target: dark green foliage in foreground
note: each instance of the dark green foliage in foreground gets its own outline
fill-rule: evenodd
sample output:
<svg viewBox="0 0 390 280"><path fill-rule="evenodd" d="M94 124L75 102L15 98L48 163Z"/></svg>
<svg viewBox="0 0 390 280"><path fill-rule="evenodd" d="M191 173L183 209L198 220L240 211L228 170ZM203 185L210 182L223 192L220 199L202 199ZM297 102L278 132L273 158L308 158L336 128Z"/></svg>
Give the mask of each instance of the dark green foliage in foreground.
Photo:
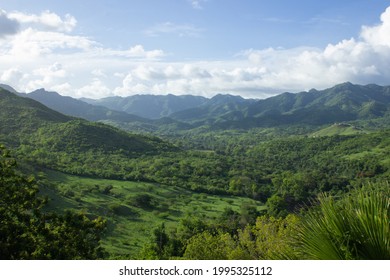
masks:
<svg viewBox="0 0 390 280"><path fill-rule="evenodd" d="M16 170L16 162L2 145L0 148L0 259L94 259L103 257L104 253L99 244L101 233L105 226L105 221L99 218L91 221L85 215L68 212L64 215L60 215L53 213L45 213L41 210L46 201L37 196L38 188L33 178L27 178L19 174Z"/></svg>
<svg viewBox="0 0 390 280"><path fill-rule="evenodd" d="M304 220L302 226L299 231L299 244L301 249L308 259L352 259L369 260L390 259L390 192L389 185L387 184L381 188L369 186L359 190L355 190L341 199L337 199L328 195L321 195L319 198L319 207L311 210Z"/></svg>

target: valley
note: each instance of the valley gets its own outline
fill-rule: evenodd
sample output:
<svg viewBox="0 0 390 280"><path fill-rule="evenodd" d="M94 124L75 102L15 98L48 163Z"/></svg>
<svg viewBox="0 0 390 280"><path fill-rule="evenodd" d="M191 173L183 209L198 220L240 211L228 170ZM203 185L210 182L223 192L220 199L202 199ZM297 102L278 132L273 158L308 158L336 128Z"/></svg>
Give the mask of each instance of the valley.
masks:
<svg viewBox="0 0 390 280"><path fill-rule="evenodd" d="M246 99L236 96L219 94L210 99L191 96L159 96L150 110L155 115L147 115L151 96L144 96L99 100L79 100L40 90L28 94L18 93L5 85L0 91L0 143L4 144L18 163L18 174L34 174L41 198L48 198L42 211L64 215L69 211L83 214L88 220L104 219L106 225L101 234L101 247L105 252L104 258L114 259L235 258L307 258L306 252L295 256L293 236L305 219L309 207L315 208L317 197L322 194L338 197L343 197L372 186L375 191L387 192L390 172L390 87L344 83L322 91L312 90L295 94L285 93L263 100ZM198 241L211 249L202 256L193 249ZM274 237L264 237L266 230L277 232ZM280 242L281 247L273 248L273 242ZM142 110L144 115L134 115ZM270 247L264 251L261 246ZM220 248L230 248L227 252ZM211 252L217 255L206 255Z"/></svg>

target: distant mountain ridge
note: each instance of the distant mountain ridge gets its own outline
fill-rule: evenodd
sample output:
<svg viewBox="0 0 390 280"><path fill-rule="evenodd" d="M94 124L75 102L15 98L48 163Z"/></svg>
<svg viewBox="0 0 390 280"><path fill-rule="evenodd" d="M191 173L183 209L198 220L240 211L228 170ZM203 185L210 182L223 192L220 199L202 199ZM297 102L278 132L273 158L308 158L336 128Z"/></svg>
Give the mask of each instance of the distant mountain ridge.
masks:
<svg viewBox="0 0 390 280"><path fill-rule="evenodd" d="M90 104L104 106L110 109L120 111L150 119L157 119L168 116L173 113L195 107L200 106L205 103L208 99L200 96L186 95L177 96L172 94L164 95L154 95L147 94L143 95L136 95L125 97L121 97L117 96L113 97L108 97L96 100L90 99L80 99Z"/></svg>
<svg viewBox="0 0 390 280"><path fill-rule="evenodd" d="M23 96L29 97L39 101L53 109L65 114L84 118L94 121L103 121L127 130L145 132L171 130L186 130L202 126L207 126L211 129L228 129L232 128L247 129L257 127L268 127L286 125L312 125L317 126L341 122L376 119L390 120L390 86L381 86L373 84L363 85L358 85L347 82L324 90L313 89L305 92L293 93L288 92L262 100L247 99L237 96L226 94L218 94L211 98L188 95L179 96L171 95L138 95L126 97L109 97L96 100L88 99L77 99L62 96L54 92L47 92L41 89Z"/></svg>
<svg viewBox="0 0 390 280"><path fill-rule="evenodd" d="M377 118L390 117L390 86L380 86L371 84L365 86L348 83L343 83L328 89L322 90L317 90L313 89L307 92L293 93L285 93L269 98L248 103L232 103L228 105L215 106L209 105L183 111L171 115L171 117L177 120L182 120L199 125L206 124L221 128L239 128L266 127L295 124L320 125L346 121L363 120Z"/></svg>
<svg viewBox="0 0 390 280"><path fill-rule="evenodd" d="M112 110L102 106L95 106L74 98L66 96L63 96L56 92L51 92L46 90L42 88L27 94L20 93L17 95L30 98L35 100L63 114L83 118L92 121L96 121L108 119L112 120L121 121L125 121L129 122L134 121L143 121L142 118L137 116L128 114L124 112Z"/></svg>
<svg viewBox="0 0 390 280"><path fill-rule="evenodd" d="M302 92L294 94L290 93L285 93L274 97L259 101L248 107L247 117L255 119L259 124L263 120L271 116L275 117L276 122L295 123L299 122L319 125L328 123L383 117L390 112L390 86L384 87L372 84L368 85L357 85L347 82L328 89L318 91L313 89L307 92Z"/></svg>

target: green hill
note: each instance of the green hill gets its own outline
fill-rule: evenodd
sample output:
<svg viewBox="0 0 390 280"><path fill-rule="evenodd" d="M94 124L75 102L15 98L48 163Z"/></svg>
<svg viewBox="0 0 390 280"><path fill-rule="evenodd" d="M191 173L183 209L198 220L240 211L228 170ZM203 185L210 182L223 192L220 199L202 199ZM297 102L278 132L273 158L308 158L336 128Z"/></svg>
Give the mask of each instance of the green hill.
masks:
<svg viewBox="0 0 390 280"><path fill-rule="evenodd" d="M122 161L126 161L130 157L138 157L146 155L153 155L168 151L174 151L178 149L156 137L131 134L107 125L92 122L67 116L52 110L38 102L28 98L21 97L0 88L0 141L10 147L15 148L20 155L40 165L60 170L82 174L92 169L94 174L125 174L124 170L113 171L110 166L109 171L104 169L111 163L115 165Z"/></svg>
<svg viewBox="0 0 390 280"><path fill-rule="evenodd" d="M18 140L13 137L14 135L21 136L32 132L44 124L51 123L60 123L69 121L75 119L71 117L66 116L48 108L42 104L28 98L22 98L4 89L0 88L0 135L7 138L9 141L14 142Z"/></svg>

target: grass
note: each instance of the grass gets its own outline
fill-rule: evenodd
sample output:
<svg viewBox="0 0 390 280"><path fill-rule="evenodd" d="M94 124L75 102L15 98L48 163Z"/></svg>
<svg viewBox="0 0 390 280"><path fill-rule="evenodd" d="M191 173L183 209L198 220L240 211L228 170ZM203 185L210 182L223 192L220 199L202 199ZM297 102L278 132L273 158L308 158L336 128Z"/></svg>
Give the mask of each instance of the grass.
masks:
<svg viewBox="0 0 390 280"><path fill-rule="evenodd" d="M369 132L349 124L341 123L343 124L335 124L327 127L315 132L310 134L310 136L315 137L321 137L339 135L348 135L365 134Z"/></svg>
<svg viewBox="0 0 390 280"><path fill-rule="evenodd" d="M183 217L196 215L206 219L212 219L218 217L225 208L229 207L238 212L243 204L255 204L259 210L265 209L261 204L248 198L229 196L220 196L197 193L175 186L163 186L151 183L113 180L73 176L58 172L46 170L45 175L48 181L53 183L51 187L42 188L41 192L49 197L48 209L60 212L70 209L80 211L92 218L101 216L108 220L108 227L102 242L103 247L113 256L125 256L129 258L134 257L140 248L149 240L152 229L164 223L168 230L174 230Z"/></svg>

